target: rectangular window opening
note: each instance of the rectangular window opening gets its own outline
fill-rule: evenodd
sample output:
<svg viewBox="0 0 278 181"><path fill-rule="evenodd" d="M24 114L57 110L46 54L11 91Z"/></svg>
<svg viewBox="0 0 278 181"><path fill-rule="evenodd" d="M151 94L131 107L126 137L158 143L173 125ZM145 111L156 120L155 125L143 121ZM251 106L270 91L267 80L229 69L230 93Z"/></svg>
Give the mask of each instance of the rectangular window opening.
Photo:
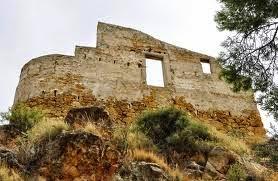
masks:
<svg viewBox="0 0 278 181"><path fill-rule="evenodd" d="M155 58L155 59L146 57L146 79L147 85L155 86L159 87L163 87L165 86L164 82L163 69L162 60L160 59Z"/></svg>
<svg viewBox="0 0 278 181"><path fill-rule="evenodd" d="M201 64L203 73L207 74L211 74L211 66L209 60L210 59L202 59L200 60Z"/></svg>

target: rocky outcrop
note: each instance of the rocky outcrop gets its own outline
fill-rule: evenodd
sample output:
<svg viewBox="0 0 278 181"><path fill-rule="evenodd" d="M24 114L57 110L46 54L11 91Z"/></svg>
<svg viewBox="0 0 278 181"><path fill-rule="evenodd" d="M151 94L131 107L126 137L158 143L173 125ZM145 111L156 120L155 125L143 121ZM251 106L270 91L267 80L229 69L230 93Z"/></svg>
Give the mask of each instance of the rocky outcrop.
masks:
<svg viewBox="0 0 278 181"><path fill-rule="evenodd" d="M91 107L74 108L70 110L69 111L66 116L65 119L66 123L70 124L71 125L78 124L80 125L85 124L88 122L93 121L94 124L100 124L105 125L106 128L111 128L112 124L112 122L107 112L104 107L91 106Z"/></svg>
<svg viewBox="0 0 278 181"><path fill-rule="evenodd" d="M240 157L232 152L223 148L219 147L215 147L206 155L204 155L206 161L201 165L196 163L196 161L200 163L199 160L200 159L194 160L195 157L193 157L192 161L188 162L185 169L187 174L190 178L198 180L198 179L211 180L222 180L226 178L225 176L230 166L231 165L238 161ZM199 156L195 158L197 158L201 157Z"/></svg>
<svg viewBox="0 0 278 181"><path fill-rule="evenodd" d="M253 161L253 160L242 158L241 161L240 161L243 166L244 170L245 169L248 176L249 180L255 180L262 181L260 180L264 181L266 176L263 174L267 173L268 169L265 167Z"/></svg>
<svg viewBox="0 0 278 181"><path fill-rule="evenodd" d="M229 150L219 147L215 147L209 152L206 164L204 166L197 164L194 160L188 163L185 169L185 173L193 180L222 180L222 181L227 180L227 176L228 172L232 165L237 164L241 165L242 169L246 175L245 176L247 180L251 180L260 181L269 180L268 178L272 178L271 181L274 181L272 177L271 175L275 175L272 171L262 165L257 163L250 157L240 156Z"/></svg>
<svg viewBox="0 0 278 181"><path fill-rule="evenodd" d="M36 146L36 153L27 165L29 165L28 169L35 175L49 179L68 180L73 180L76 178L81 178L87 180L109 180L113 175L117 169L119 162L120 157L118 151L109 146L106 142L99 137L90 133L78 132L67 132L69 133L64 133L58 136L53 140L48 143L42 143Z"/></svg>
<svg viewBox="0 0 278 181"><path fill-rule="evenodd" d="M175 179L173 178L166 173L158 164L141 161L142 162L132 162L128 165L124 165L119 169L118 174L114 177L115 181L128 181L132 180L137 181L147 181L145 180L152 181L171 181Z"/></svg>
<svg viewBox="0 0 278 181"><path fill-rule="evenodd" d="M230 165L234 164L237 160L237 157L240 157L234 154L230 151L220 147L216 147L212 149L208 155L207 165L208 164L209 164L218 172L222 174L226 174L228 170Z"/></svg>
<svg viewBox="0 0 278 181"><path fill-rule="evenodd" d="M1 147L0 148L0 163L4 163L8 165L11 168L19 170L25 173L28 173L27 169L26 171L23 165L18 161L17 155L14 151Z"/></svg>
<svg viewBox="0 0 278 181"><path fill-rule="evenodd" d="M171 175L158 164L145 161L132 161L126 162L126 155L122 155L111 143L111 142L91 133L76 131L71 131L62 133L50 140L43 140L33 148L29 150L27 162L23 162L16 151L3 148L0 149L0 162L29 176L30 179L39 180L82 180L103 181L107 180L124 181L134 180L139 181L151 181L155 180L168 181L176 180ZM219 147L214 147L207 155L203 155L204 159L201 159L201 156L193 156L190 160L184 159L179 161L187 162L186 166L182 170L186 181L188 176L191 180L226 180L226 175L230 167L235 163L241 164L246 171L248 178L258 180L263 180L265 176L261 176L268 170L266 168L256 163L250 159L246 159L226 149Z"/></svg>
<svg viewBox="0 0 278 181"><path fill-rule="evenodd" d="M5 147L11 149L16 147L16 138L21 135L21 132L12 125L4 125L0 126L0 147Z"/></svg>

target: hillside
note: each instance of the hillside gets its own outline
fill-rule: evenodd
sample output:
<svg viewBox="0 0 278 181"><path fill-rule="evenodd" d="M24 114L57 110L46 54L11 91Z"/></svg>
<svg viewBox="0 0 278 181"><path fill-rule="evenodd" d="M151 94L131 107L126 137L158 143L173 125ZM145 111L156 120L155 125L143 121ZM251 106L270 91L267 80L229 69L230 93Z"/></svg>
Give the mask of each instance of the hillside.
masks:
<svg viewBox="0 0 278 181"><path fill-rule="evenodd" d="M163 108L145 111L130 123L121 123L113 122L104 107L89 107L70 110L65 119L53 118L46 116L44 110L36 108L29 108L21 103L2 116L10 121L9 125L0 126L0 159L1 163L0 172L0 180L8 181L13 180L113 180L121 181L126 180L274 180L278 177L277 170L277 140L266 140L245 135L239 131L224 133L219 131L204 120L199 119L187 112L174 108Z"/></svg>

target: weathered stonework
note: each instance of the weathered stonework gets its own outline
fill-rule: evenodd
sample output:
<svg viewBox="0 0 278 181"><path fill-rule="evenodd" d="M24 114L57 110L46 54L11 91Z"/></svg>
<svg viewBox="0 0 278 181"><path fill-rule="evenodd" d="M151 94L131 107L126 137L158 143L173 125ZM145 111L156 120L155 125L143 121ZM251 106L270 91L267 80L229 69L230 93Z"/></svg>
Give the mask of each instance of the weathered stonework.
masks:
<svg viewBox="0 0 278 181"><path fill-rule="evenodd" d="M186 110L199 117L214 124L217 128L227 131L234 129L239 129L251 135L264 135L265 132L256 106L252 92L235 93L231 91L230 86L218 78L221 69L216 60L212 57L174 46L156 39L137 30L103 23L99 23L97 33L97 48L87 47L76 47L75 56L57 55L49 55L36 58L27 63L22 69L20 79L15 98L15 103L24 102L31 106L41 106L48 110L49 115L55 117L65 117L68 111L73 107L94 106L105 106L110 116L114 121L123 122L132 121L136 115L145 109L174 105L179 108ZM152 56L162 58L165 87L155 87L146 85L146 69L145 62L146 56ZM203 74L200 61L202 59L210 60L212 74Z"/></svg>

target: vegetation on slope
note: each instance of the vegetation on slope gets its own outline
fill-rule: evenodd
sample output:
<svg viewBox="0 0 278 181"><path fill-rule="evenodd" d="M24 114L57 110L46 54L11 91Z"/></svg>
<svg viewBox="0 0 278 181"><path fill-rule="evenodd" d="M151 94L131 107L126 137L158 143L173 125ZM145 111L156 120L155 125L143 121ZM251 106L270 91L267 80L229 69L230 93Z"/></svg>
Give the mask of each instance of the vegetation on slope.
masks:
<svg viewBox="0 0 278 181"><path fill-rule="evenodd" d="M8 120L10 124L11 125L18 129L19 131L24 132L25 132L31 128L37 123L43 119L44 116L43 111L37 108L32 108L28 107L23 104L17 104L7 112L3 113L2 112L0 116L1 118L0 120Z"/></svg>
<svg viewBox="0 0 278 181"><path fill-rule="evenodd" d="M271 138L266 142L253 145L253 150L254 150L258 160L265 165L270 167L276 170L278 170L278 139L277 135Z"/></svg>
<svg viewBox="0 0 278 181"><path fill-rule="evenodd" d="M212 174L212 177L225 177L229 180L247 179L250 175L245 166L238 157L251 156L253 152L248 144L241 139L220 132L210 125L202 122L182 111L175 108L164 108L153 111L145 111L130 125L125 125L113 124L114 129L110 130L110 126L106 130L104 125L100 126L91 118L79 125L74 124L74 126L66 124L63 120L54 120L43 118L42 112L37 109L27 108L20 104L20 108L10 110L10 112L2 115L10 120L12 124L16 125L16 129L21 129L21 134L16 138L18 142L16 154L19 164L24 166L18 170L30 176L37 171L44 175L51 174L58 175L64 174L63 178L77 177L81 174L93 173L94 169L102 171L98 173L98 176L105 173L109 176L121 176L122 173L129 173L132 175L126 177L127 180L137 175L132 172L138 172L137 163L154 163L174 180L188 180L187 176L192 168L199 167L192 174L201 174L205 179L204 174ZM273 164L277 164L277 148L270 142L254 146L256 154L265 161L265 157L269 158L273 169ZM8 165L0 169L0 176L7 177L1 170L9 169L14 171L9 173L16 173L12 166L2 158L0 153L1 164L6 164ZM81 169L73 164L81 162L88 163L93 165L88 165ZM49 169L47 173L41 172L40 168ZM50 170L59 170L59 172L51 173ZM101 158L96 153L101 150ZM211 154L214 150L216 157ZM94 165L92 159L96 163L100 165ZM67 167L60 165L66 163ZM237 159L233 156L238 154ZM23 120L29 123L22 123ZM119 166L114 168L114 164ZM220 163L226 163L222 166ZM88 168L93 169L89 171Z"/></svg>
<svg viewBox="0 0 278 181"><path fill-rule="evenodd" d="M3 181L23 181L23 180L22 176L18 173L18 171L12 169L7 167L6 165L2 164L0 166L0 180Z"/></svg>
<svg viewBox="0 0 278 181"><path fill-rule="evenodd" d="M211 141L215 138L208 132L208 128L196 122L192 122L186 114L179 110L174 108L166 108L153 112L147 112L143 113L141 117L137 120L136 125L136 129L144 134L161 150L174 150L180 153L183 152L191 153L200 152L205 152L208 148L206 142Z"/></svg>
<svg viewBox="0 0 278 181"><path fill-rule="evenodd" d="M179 152L185 152L189 153L204 152L212 146L221 146L240 154L250 153L250 149L248 145L242 140L236 137L225 134L219 131L213 126L196 119L182 111L175 108L164 108L154 111L146 111L142 113L129 129L124 128L129 131L126 137L128 142L132 148L136 147L141 149L143 144L145 147L150 147L146 145L152 145L153 149L158 148L162 150L169 149L169 148Z"/></svg>

